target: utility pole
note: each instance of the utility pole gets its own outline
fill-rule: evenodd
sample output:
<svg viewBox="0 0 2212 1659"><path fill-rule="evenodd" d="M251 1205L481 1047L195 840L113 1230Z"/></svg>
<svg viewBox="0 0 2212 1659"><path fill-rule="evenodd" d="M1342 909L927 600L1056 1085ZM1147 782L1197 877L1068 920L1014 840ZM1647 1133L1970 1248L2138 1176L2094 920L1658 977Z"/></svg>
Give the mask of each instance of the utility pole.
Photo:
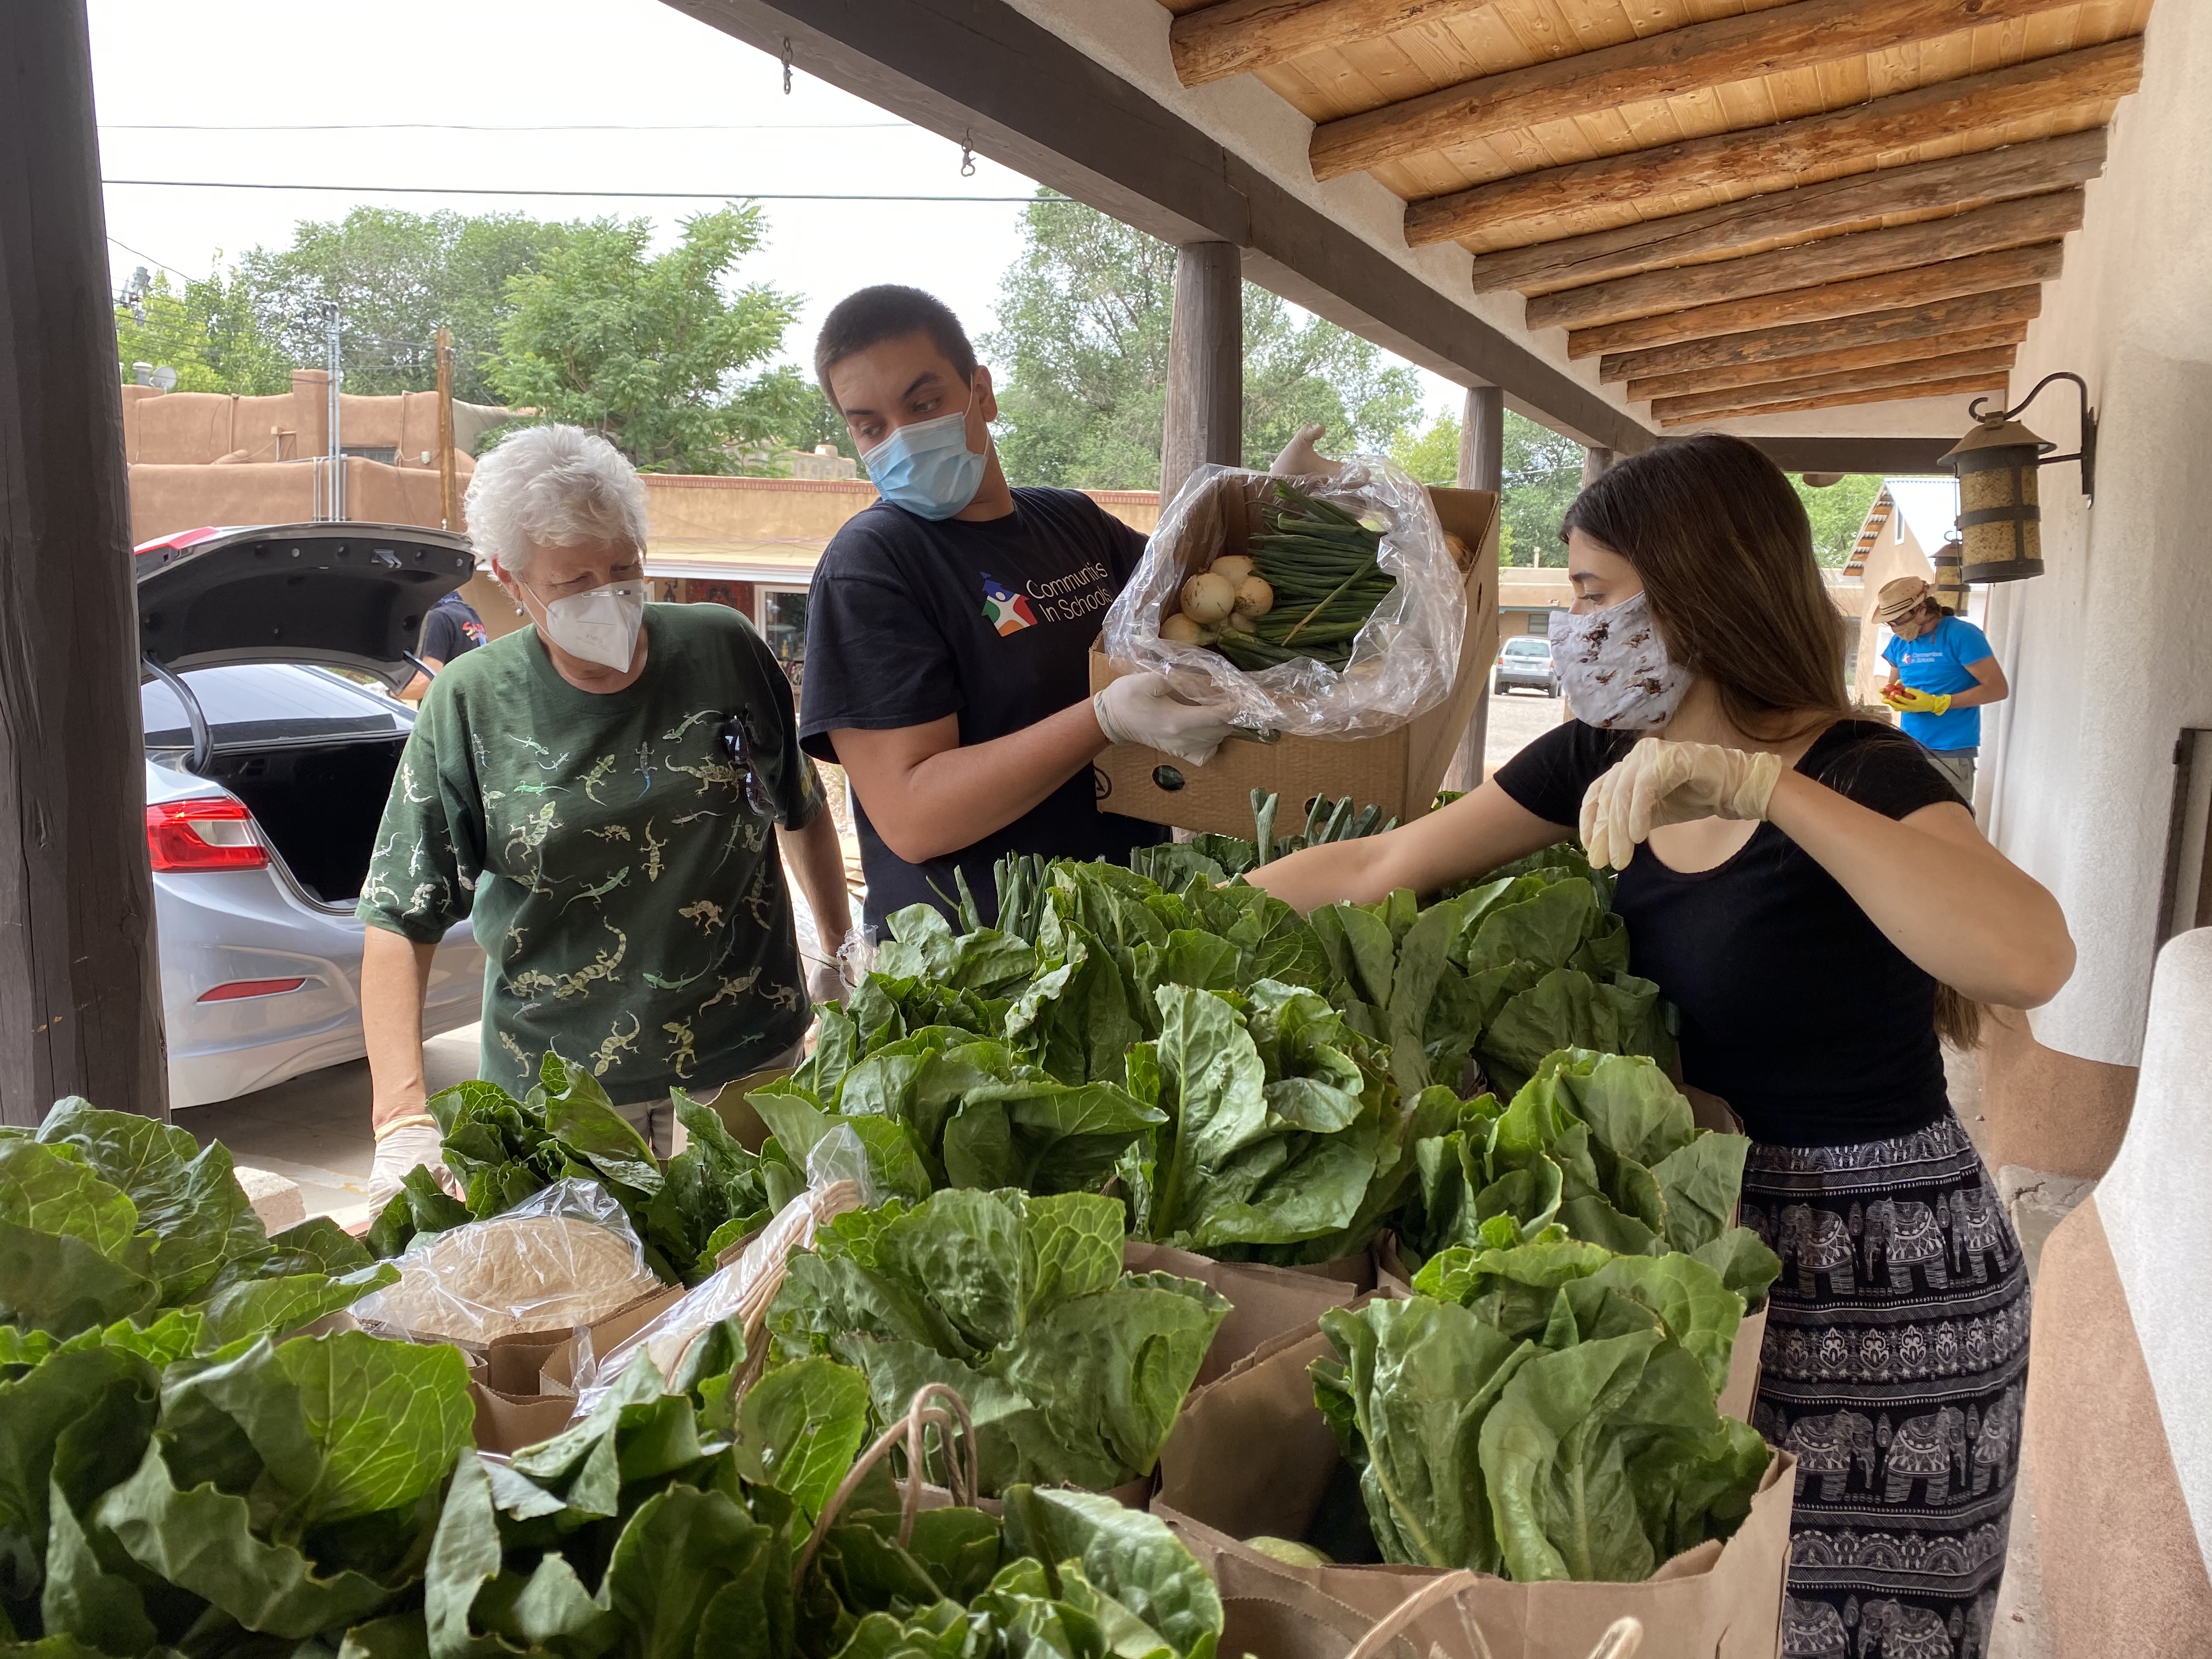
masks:
<svg viewBox="0 0 2212 1659"><path fill-rule="evenodd" d="M321 313L325 327L327 388L327 453L325 463L329 479L325 495L323 518L327 520L343 520L346 517L343 456L341 438L341 369L340 310L336 301L325 301Z"/></svg>
<svg viewBox="0 0 2212 1659"><path fill-rule="evenodd" d="M435 356L441 527L448 532L458 531L459 515L454 448L452 334L449 328L441 326L435 333Z"/></svg>

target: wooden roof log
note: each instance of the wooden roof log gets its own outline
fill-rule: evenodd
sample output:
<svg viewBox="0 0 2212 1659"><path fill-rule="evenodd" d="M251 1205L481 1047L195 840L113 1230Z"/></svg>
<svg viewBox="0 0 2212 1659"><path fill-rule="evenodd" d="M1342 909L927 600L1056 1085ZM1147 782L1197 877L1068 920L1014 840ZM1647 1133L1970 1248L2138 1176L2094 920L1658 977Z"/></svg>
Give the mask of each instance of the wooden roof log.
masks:
<svg viewBox="0 0 2212 1659"><path fill-rule="evenodd" d="M1794 3L1701 22L1469 81L1319 125L1310 143L1310 160L1316 178L1325 179L1443 150L1504 132L1881 51L1982 25L2055 9L2054 0L1798 0Z"/></svg>
<svg viewBox="0 0 2212 1659"><path fill-rule="evenodd" d="M2084 193L2077 189L1990 205L1942 219L1852 234L1745 258L1656 271L1537 296L1526 301L1527 328L1593 326L1723 300L1738 299L1909 268L1952 258L2052 240L2081 226Z"/></svg>
<svg viewBox="0 0 2212 1659"><path fill-rule="evenodd" d="M1942 209L1960 209L2079 185L2101 173L2106 146L2106 129L2095 129L1743 198L1693 211L1478 255L1473 267L1473 287L1477 293L1516 289L1526 295L1631 276L1650 270L1723 258L1772 240L1807 238L1856 221Z"/></svg>
<svg viewBox="0 0 2212 1659"><path fill-rule="evenodd" d="M1766 180L1826 169L1859 173L1873 172L1877 155L2033 118L2082 110L2081 126L2101 125L2104 106L2135 90L2142 71L2142 41L2136 36L1900 93L1823 113L1514 175L1408 204L1405 234L1413 246L1455 240L1498 223L1698 189L1753 189Z"/></svg>
<svg viewBox="0 0 2212 1659"><path fill-rule="evenodd" d="M1960 376L1925 382L1909 382L1851 392L1840 392L1711 410L1703 415L1678 416L1659 422L1663 428L1706 424L1721 419L1809 410L1986 392L2002 393L2008 386L2008 376L1999 372Z"/></svg>
<svg viewBox="0 0 2212 1659"><path fill-rule="evenodd" d="M1953 259L1904 270L1698 306L1569 332L1568 356L1571 359L1783 325L1840 318L2057 278L2061 269L2063 245L2056 241Z"/></svg>
<svg viewBox="0 0 2212 1659"><path fill-rule="evenodd" d="M1829 392L1864 391L1975 374L1993 375L2001 384L2014 363L2017 348L2010 344L1977 350L1944 353L1909 364L1893 363L1764 381L1746 386L1659 398L1653 402L1653 416L1662 421L1709 416L1715 411L1822 395Z"/></svg>
<svg viewBox="0 0 2212 1659"><path fill-rule="evenodd" d="M1939 346L1948 354L2018 344L2024 338L2029 324L2021 320L1945 333L1939 341L1908 340L1881 343L1808 353L1787 358L1707 368L1629 380L1624 394L1633 402L1746 386L1842 370L1911 365L1927 360L1932 346Z"/></svg>
<svg viewBox="0 0 2212 1659"><path fill-rule="evenodd" d="M1620 351L1601 356L1598 376L1601 384L1746 363L1770 362L1820 351L1880 343L1944 338L1960 331L2033 320L2039 313L2042 292L2039 285L2023 285L1836 319L1739 331L1653 348Z"/></svg>
<svg viewBox="0 0 2212 1659"><path fill-rule="evenodd" d="M1309 53L1388 34L1414 24L1473 13L1491 3L1491 0L1225 0L1177 16L1170 27L1170 48L1176 71L1184 86L1198 86L1266 68Z"/></svg>

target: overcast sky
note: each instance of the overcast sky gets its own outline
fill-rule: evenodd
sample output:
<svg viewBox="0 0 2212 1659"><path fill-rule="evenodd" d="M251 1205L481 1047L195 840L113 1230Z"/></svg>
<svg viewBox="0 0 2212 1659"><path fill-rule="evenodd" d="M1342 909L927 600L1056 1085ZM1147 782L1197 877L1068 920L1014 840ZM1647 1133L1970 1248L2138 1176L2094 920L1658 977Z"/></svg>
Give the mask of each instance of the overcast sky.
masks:
<svg viewBox="0 0 2212 1659"><path fill-rule="evenodd" d="M298 5L295 0L89 0L111 263L118 282L141 263L196 275L254 245L288 246L298 219L337 219L357 204L474 213L520 210L543 217L650 216L667 240L682 217L717 203L502 196L488 189L696 191L731 197L803 193L963 197L951 203L764 201L769 244L737 273L803 296L786 351L802 362L826 308L849 290L880 280L917 283L946 300L979 337L992 328L1000 276L1018 251L1018 204L1034 182L981 158L963 178L960 147L797 71L787 97L776 60L653 0L382 0L371 6ZM115 183L125 179L386 186L386 191L194 189ZM1431 406L1456 408L1459 390L1423 374ZM483 195L412 195L391 192L395 185L479 188Z"/></svg>

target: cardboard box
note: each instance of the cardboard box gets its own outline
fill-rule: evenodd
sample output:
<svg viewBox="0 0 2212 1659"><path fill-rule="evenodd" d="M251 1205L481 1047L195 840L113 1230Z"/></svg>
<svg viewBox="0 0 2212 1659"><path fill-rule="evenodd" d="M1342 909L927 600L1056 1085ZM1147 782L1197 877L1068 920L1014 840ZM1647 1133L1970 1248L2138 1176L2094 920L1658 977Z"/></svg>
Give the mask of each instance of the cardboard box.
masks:
<svg viewBox="0 0 2212 1659"><path fill-rule="evenodd" d="M1188 1399L1161 1458L1159 1491L1152 1507L1231 1597L1282 1603L1277 1609L1245 1609L1245 1617L1284 1626L1269 1659L1340 1654L1442 1570L1384 1565L1291 1568L1238 1541L1259 1534L1299 1539L1310 1526L1340 1461L1334 1437L1314 1405L1309 1365L1334 1351L1318 1329L1279 1337ZM1795 1475L1794 1459L1778 1452L1737 1534L1683 1553L1640 1583L1516 1583L1471 1574L1457 1600L1479 1627L1494 1659L1585 1659L1613 1620L1631 1613L1645 1626L1639 1659L1770 1659L1778 1651ZM1455 1608L1449 1603L1409 1626L1413 1652L1439 1659L1477 1659ZM1349 1629L1339 1608L1358 1615Z"/></svg>
<svg viewBox="0 0 2212 1659"><path fill-rule="evenodd" d="M1255 787L1280 796L1279 832L1288 834L1302 822L1311 798L1352 796L1357 805L1380 805L1382 817L1408 822L1426 813L1480 696L1487 695L1490 665L1497 653L1498 496L1484 491L1432 488L1429 492L1444 531L1460 538L1474 555L1466 574L1467 618L1454 690L1444 702L1407 724L1376 737L1348 740L1286 737L1272 745L1241 741L1229 742L1205 767L1193 767L1161 751L1134 744L1110 745L1095 763L1099 809L1182 829L1251 837L1254 827L1250 796ZM1091 690L1101 690L1121 672L1094 646L1090 659Z"/></svg>
<svg viewBox="0 0 2212 1659"><path fill-rule="evenodd" d="M471 1365L471 1394L476 1410L475 1438L481 1449L509 1453L554 1436L568 1426L575 1405L574 1385L574 1332L526 1332L495 1340ZM601 1352L629 1337L680 1299L684 1287L672 1285L649 1293L590 1326L594 1351Z"/></svg>

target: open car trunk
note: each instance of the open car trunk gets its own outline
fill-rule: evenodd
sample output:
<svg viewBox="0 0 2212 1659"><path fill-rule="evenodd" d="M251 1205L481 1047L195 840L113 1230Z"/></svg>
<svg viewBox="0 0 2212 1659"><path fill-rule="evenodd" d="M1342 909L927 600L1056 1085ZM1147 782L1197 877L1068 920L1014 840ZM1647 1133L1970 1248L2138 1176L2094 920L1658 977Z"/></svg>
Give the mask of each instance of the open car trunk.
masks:
<svg viewBox="0 0 2212 1659"><path fill-rule="evenodd" d="M263 750L225 747L216 754L204 775L237 796L248 806L269 845L307 896L324 904L350 908L357 899L368 872L376 833L404 744L404 736L307 747L286 745Z"/></svg>

